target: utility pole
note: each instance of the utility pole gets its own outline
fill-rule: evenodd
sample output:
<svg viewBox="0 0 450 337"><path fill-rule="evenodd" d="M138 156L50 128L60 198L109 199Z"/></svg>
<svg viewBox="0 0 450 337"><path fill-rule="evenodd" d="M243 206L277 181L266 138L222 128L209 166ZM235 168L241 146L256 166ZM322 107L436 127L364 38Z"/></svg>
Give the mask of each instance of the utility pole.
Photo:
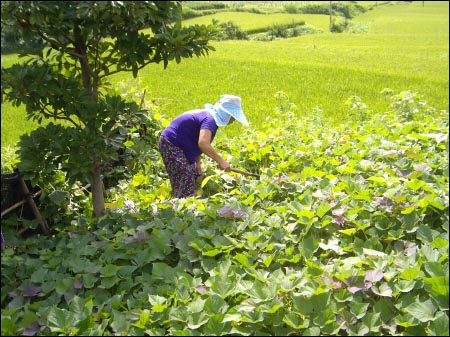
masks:
<svg viewBox="0 0 450 337"><path fill-rule="evenodd" d="M330 0L329 3L329 9L330 21L330 25L329 28L331 33L332 31L332 1Z"/></svg>

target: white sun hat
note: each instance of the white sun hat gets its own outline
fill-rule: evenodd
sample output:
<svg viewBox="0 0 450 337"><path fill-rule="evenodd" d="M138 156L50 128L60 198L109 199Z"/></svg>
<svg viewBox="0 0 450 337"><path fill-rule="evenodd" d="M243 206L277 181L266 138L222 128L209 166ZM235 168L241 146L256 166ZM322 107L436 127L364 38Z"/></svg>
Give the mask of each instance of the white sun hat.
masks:
<svg viewBox="0 0 450 337"><path fill-rule="evenodd" d="M213 106L210 104L205 104L205 108L207 108L212 114L218 126L227 126L232 116L236 120L249 127L249 122L248 122L244 113L242 109L241 101L240 97L228 94L224 94L220 96L220 100Z"/></svg>

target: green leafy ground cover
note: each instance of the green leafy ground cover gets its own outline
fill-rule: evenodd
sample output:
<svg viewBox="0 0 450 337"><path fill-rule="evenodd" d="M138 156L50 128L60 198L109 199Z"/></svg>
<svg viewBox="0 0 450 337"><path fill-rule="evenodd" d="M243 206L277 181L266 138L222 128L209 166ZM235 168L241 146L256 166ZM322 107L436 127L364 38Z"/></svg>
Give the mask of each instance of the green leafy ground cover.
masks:
<svg viewBox="0 0 450 337"><path fill-rule="evenodd" d="M288 99L278 106L260 129L217 143L232 164L261 175L260 180L219 171L210 161L198 197L169 200L169 184L156 171L163 166L160 161L151 163L155 171L142 171L129 183L119 184L111 194L108 213L98 220L83 214L49 238L30 237L20 241L7 234L8 243L17 246L2 253L2 335L255 335L448 335L449 233L448 112L436 110L414 93L403 92L391 96L393 104L375 117L365 116L362 102L355 97L349 99L349 112L362 118L356 127L332 127L321 118L299 119L292 113Z"/></svg>

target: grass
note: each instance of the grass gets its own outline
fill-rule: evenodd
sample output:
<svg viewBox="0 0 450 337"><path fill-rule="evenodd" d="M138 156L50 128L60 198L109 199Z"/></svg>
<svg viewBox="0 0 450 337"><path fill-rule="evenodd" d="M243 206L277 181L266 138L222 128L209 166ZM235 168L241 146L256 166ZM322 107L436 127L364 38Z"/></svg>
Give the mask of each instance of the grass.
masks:
<svg viewBox="0 0 450 337"><path fill-rule="evenodd" d="M297 106L297 116L309 116L319 110L334 123L349 121L348 108L345 103L350 96L358 95L373 113L384 113L387 98L379 93L386 87L396 92L407 90L419 93L433 106L439 109L448 110L448 43L449 27L448 2L426 2L423 8L420 1L408 5L404 4L381 6L356 18L354 22L368 27L368 33L348 34L335 34L325 33L269 42L253 41L232 41L212 42L216 50L206 57L183 60L180 64L171 63L165 71L161 65L148 66L139 73L139 78L135 81L130 73L118 74L111 79L118 86L123 83L142 91L147 88L147 99L154 98L159 102L160 112L169 119L186 110L199 107L206 103L214 103L222 93L238 94L243 100L243 107L253 129L257 129L279 104L275 94L281 91ZM25 121L24 107L14 108L7 103L2 103L2 155L4 146L13 146L21 134L34 128L35 124ZM225 21L233 20L243 27L257 24L246 15L256 15L268 25L272 24L271 15L263 15L230 12ZM228 137L242 133L242 127L236 123L220 131ZM14 56L2 56L2 67L17 61ZM187 20L186 24L195 23L197 19Z"/></svg>

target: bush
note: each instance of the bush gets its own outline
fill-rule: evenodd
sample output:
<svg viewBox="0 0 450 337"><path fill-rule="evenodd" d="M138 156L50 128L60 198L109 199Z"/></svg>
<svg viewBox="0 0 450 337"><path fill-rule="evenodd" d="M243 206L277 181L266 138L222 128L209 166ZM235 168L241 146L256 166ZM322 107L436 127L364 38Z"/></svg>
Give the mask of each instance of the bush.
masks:
<svg viewBox="0 0 450 337"><path fill-rule="evenodd" d="M207 1L209 2L203 1L198 2L194 1L188 1L183 3L185 7L188 8L195 10L203 10L218 9L222 9L227 8L227 5L221 2L213 1Z"/></svg>
<svg viewBox="0 0 450 337"><path fill-rule="evenodd" d="M346 29L348 24L347 20L343 21L338 21L334 19L333 20L331 28L331 32L336 33L341 33Z"/></svg>
<svg viewBox="0 0 450 337"><path fill-rule="evenodd" d="M241 27L235 23L231 21L227 21L229 22L218 24L220 30L222 34L220 39L218 40L246 40L247 38L247 33L239 28Z"/></svg>
<svg viewBox="0 0 450 337"><path fill-rule="evenodd" d="M252 37L253 40L264 41L268 41L273 40L279 38L288 38L306 34L307 31L311 32L314 28L309 27L309 29L305 29L305 21L300 21L298 22L294 22L290 24L278 25L274 25L264 34L259 34Z"/></svg>
<svg viewBox="0 0 450 337"><path fill-rule="evenodd" d="M203 13L192 9L188 7L182 9L182 16L184 20L189 19L197 17L204 15Z"/></svg>
<svg viewBox="0 0 450 337"><path fill-rule="evenodd" d="M326 15L329 14L329 8L328 4L307 4L309 5L301 6L300 8L300 12L304 14L322 14Z"/></svg>
<svg viewBox="0 0 450 337"><path fill-rule="evenodd" d="M332 2L332 15L343 15L346 19L350 19L361 13L365 12L366 10L364 7L351 3ZM318 14L329 15L329 6L328 2L321 4L310 4L300 7L300 12L306 14Z"/></svg>
<svg viewBox="0 0 450 337"><path fill-rule="evenodd" d="M282 37L283 35L286 37L290 37L304 34L299 34L295 35L289 33L288 30L299 30L301 31L305 25L305 21L301 20L302 21L293 22L289 24L276 24L269 28L265 27L250 29L246 31L248 35L253 35L252 39L260 40L264 39L265 40L262 35L267 35L267 31L271 36L274 32L277 37Z"/></svg>
<svg viewBox="0 0 450 337"><path fill-rule="evenodd" d="M234 11L239 12L247 12L257 14L266 14L266 12L259 9L260 8L254 7L238 7L240 8L235 8Z"/></svg>
<svg viewBox="0 0 450 337"><path fill-rule="evenodd" d="M284 10L286 13L295 14L300 12L300 8L297 5L293 4L288 4L284 6Z"/></svg>

